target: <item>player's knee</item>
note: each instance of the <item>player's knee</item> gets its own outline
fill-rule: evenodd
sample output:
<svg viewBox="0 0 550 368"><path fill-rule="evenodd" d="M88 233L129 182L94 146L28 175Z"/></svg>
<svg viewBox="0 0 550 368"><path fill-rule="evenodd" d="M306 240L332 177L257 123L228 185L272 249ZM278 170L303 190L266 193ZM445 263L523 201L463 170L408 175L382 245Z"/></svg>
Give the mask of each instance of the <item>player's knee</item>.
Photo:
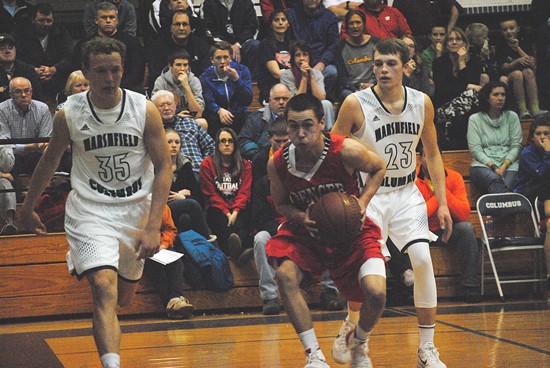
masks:
<svg viewBox="0 0 550 368"><path fill-rule="evenodd" d="M411 263L415 272L429 268L432 268L432 262L429 250L429 248L426 243L425 248L423 245L419 244L418 248L414 245L409 249L408 253L410 257Z"/></svg>
<svg viewBox="0 0 550 368"><path fill-rule="evenodd" d="M371 309L377 310L381 310L384 309L386 301L386 292L385 288L383 289L378 288L368 292L365 297L365 303L369 305Z"/></svg>
<svg viewBox="0 0 550 368"><path fill-rule="evenodd" d="M299 287L300 280L299 276L294 267L292 267L288 262L284 262L277 268L276 275L276 280L278 285L281 289L285 289L295 287Z"/></svg>
<svg viewBox="0 0 550 368"><path fill-rule="evenodd" d="M117 288L117 282L116 273L112 270L108 269L104 269L95 272L89 275L88 279L95 299L100 299L113 298L116 296Z"/></svg>

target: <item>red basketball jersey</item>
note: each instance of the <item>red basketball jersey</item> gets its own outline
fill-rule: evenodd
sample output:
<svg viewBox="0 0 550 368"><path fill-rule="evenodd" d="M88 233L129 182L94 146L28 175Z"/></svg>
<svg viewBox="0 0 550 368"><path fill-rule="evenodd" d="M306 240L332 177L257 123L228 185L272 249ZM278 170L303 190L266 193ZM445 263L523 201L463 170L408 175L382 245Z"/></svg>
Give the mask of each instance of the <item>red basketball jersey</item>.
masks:
<svg viewBox="0 0 550 368"><path fill-rule="evenodd" d="M324 150L314 167L307 173L297 171L295 167L295 148L293 144L289 143L275 153L273 157L273 161L279 176L287 191L289 192L290 200L296 208L305 211L310 203L315 201L328 192L333 192L338 191L353 195L359 196L358 184L356 172L350 175L344 166L340 154L345 137L331 133L327 133L324 137Z"/></svg>

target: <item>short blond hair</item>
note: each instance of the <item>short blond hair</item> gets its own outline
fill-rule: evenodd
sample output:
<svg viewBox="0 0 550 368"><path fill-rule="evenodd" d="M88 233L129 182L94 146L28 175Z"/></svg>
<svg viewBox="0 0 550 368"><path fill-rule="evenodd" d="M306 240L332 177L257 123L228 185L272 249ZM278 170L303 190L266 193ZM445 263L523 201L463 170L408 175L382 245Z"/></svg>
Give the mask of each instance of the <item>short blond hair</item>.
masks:
<svg viewBox="0 0 550 368"><path fill-rule="evenodd" d="M77 81L78 79L82 79L86 81L88 80L86 78L83 74L81 70L76 70L71 73L68 78L65 85L64 92L65 96L69 96L73 94L72 89L74 85Z"/></svg>

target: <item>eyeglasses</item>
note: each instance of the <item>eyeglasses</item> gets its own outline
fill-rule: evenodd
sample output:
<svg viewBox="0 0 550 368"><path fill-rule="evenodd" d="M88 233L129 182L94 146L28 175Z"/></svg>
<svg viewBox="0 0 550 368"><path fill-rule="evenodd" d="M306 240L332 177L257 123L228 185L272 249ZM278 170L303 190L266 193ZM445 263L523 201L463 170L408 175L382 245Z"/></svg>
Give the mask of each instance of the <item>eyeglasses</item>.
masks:
<svg viewBox="0 0 550 368"><path fill-rule="evenodd" d="M32 90L31 88L27 88L22 90L20 89L15 89L10 92L17 96L20 96L24 94L28 94L26 95L32 94Z"/></svg>
<svg viewBox="0 0 550 368"><path fill-rule="evenodd" d="M157 104L158 108L164 109L162 108L171 107L176 104L173 102L166 102L158 105Z"/></svg>
<svg viewBox="0 0 550 368"><path fill-rule="evenodd" d="M234 144L234 140L231 138L222 138L221 140L220 138L220 143L223 144Z"/></svg>
<svg viewBox="0 0 550 368"><path fill-rule="evenodd" d="M6 46L1 46L0 49L2 51L10 51L15 49L15 46L13 45L4 45Z"/></svg>
<svg viewBox="0 0 550 368"><path fill-rule="evenodd" d="M546 136L550 136L550 131L538 131L533 134L536 136L542 136L542 135Z"/></svg>
<svg viewBox="0 0 550 368"><path fill-rule="evenodd" d="M462 42L463 40L463 38L459 37L451 37L446 40L449 42Z"/></svg>

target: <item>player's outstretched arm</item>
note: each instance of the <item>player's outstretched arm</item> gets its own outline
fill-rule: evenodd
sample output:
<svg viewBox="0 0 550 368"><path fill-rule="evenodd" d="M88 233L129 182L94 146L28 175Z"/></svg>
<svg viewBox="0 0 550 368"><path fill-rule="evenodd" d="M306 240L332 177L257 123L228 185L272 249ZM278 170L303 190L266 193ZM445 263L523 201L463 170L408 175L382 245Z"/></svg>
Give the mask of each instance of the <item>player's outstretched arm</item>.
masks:
<svg viewBox="0 0 550 368"><path fill-rule="evenodd" d="M32 176L28 192L22 207L17 212L17 225L20 229L40 234L46 234L46 229L38 216L34 211L34 206L44 191L58 166L62 155L67 147L70 143L70 137L64 113L64 110L60 110L55 116L53 122L53 132L48 147L44 152L36 167Z"/></svg>
<svg viewBox="0 0 550 368"><path fill-rule="evenodd" d="M355 96L349 95L344 101L339 111L337 120L331 130L333 133L349 137L352 133L358 130L363 124L364 116L362 109L358 100Z"/></svg>
<svg viewBox="0 0 550 368"><path fill-rule="evenodd" d="M162 120L159 112L152 102L147 101L147 110L146 123L144 133L144 142L154 166L154 171L155 175L152 187L152 200L148 220L141 237L138 246L139 258L145 258L152 256L159 250L160 242L160 232L163 209L166 204L171 182L171 165L169 149L162 124Z"/></svg>
<svg viewBox="0 0 550 368"><path fill-rule="evenodd" d="M434 123L434 107L429 97L425 94L425 116L424 127L421 138L430 176L434 187L435 194L437 198L439 206L438 211L438 216L441 228L445 230L441 239L445 242L447 242L452 232L452 220L446 198L446 178L442 158L438 146L437 139L437 135Z"/></svg>
<svg viewBox="0 0 550 368"><path fill-rule="evenodd" d="M367 148L361 143L352 139L345 139L341 151L341 156L344 164L349 173L353 174L359 171L364 172L368 174L368 179L359 198L359 203L363 211L363 213L372 197L374 196L381 184L385 175L386 170L384 161L375 153Z"/></svg>

